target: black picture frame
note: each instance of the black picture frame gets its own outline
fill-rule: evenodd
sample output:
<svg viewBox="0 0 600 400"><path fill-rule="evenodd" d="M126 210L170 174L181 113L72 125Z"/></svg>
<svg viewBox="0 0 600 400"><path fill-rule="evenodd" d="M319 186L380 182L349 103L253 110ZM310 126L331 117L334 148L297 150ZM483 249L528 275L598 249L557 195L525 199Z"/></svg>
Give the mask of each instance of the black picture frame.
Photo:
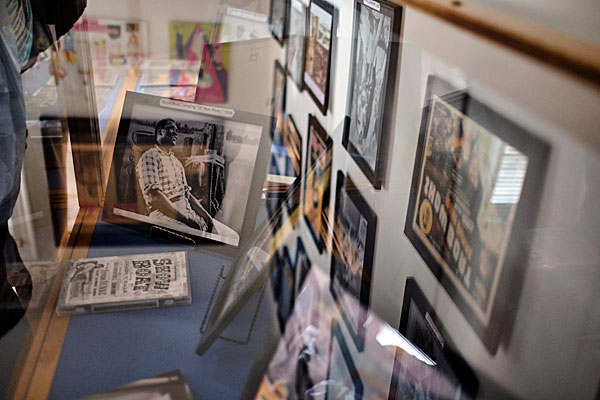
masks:
<svg viewBox="0 0 600 400"><path fill-rule="evenodd" d="M456 399L475 399L479 388L479 380L469 365L457 351L455 346L438 317L434 309L427 299L414 278L408 277L406 281L399 330L402 335L431 359L436 364L437 378L438 383L442 377L445 381L443 387L435 388L445 390L454 389L454 393L444 393L450 397ZM389 400L403 399L417 393L428 397L428 382L407 382L402 380L403 372L401 362L402 350L397 349L394 364L389 396ZM431 380L429 384L435 386L435 382ZM440 393L435 393L430 397L435 397ZM399 391L408 392L400 394ZM418 383L412 386L411 383Z"/></svg>
<svg viewBox="0 0 600 400"><path fill-rule="evenodd" d="M292 260L287 246L284 246L281 257L278 257L278 262L277 267L279 270L278 279L278 291L277 314L280 330L283 334L286 323L292 313L295 302L296 294L295 289L296 265Z"/></svg>
<svg viewBox="0 0 600 400"><path fill-rule="evenodd" d="M350 383L354 389L354 399L357 400L363 399L364 385L360 376L345 338L338 321L334 320L332 323L330 345L328 358L329 362L327 376L327 382L325 400L331 400L339 398L334 390L342 386L344 392L344 398L347 398L347 390L351 387L347 386ZM333 372L339 369L351 382L341 382L335 379L337 374ZM336 357L338 355L337 350L341 356L341 360Z"/></svg>
<svg viewBox="0 0 600 400"><path fill-rule="evenodd" d="M402 15L402 7L386 1L372 0L356 0L353 27L353 40L348 93L348 98L342 143L375 189L381 189L385 174L386 155L392 121L395 83L398 60ZM365 38L362 33L369 31L374 33ZM378 28L373 32L372 24Z"/></svg>
<svg viewBox="0 0 600 400"><path fill-rule="evenodd" d="M296 272L295 283L295 287L294 291L297 299L299 294L302 289L304 283L309 272L312 267L312 263L306 251L306 249L302 240L301 237L298 237L296 243L296 250L294 262Z"/></svg>
<svg viewBox="0 0 600 400"><path fill-rule="evenodd" d="M269 23L271 34L282 47L284 45L284 41L287 37L287 28L289 16L289 12L290 0L270 0L269 17Z"/></svg>
<svg viewBox="0 0 600 400"><path fill-rule="evenodd" d="M370 302L370 297L377 225L377 216L362 196L359 190L349 177L345 177L342 171L338 171L337 176L335 211L333 223L333 234L330 271L330 290L338 308L358 350L363 352L365 339L365 333L364 324L367 318L367 312ZM358 300L360 307L353 304L344 304L344 298L353 297ZM348 266L346 260L355 260L357 264L353 268Z"/></svg>
<svg viewBox="0 0 600 400"><path fill-rule="evenodd" d="M313 115L309 114L308 138L307 145L305 171L303 183L303 215L320 254L325 248L328 235L328 215L330 199L330 191L332 169L333 149L333 142L319 122Z"/></svg>
<svg viewBox="0 0 600 400"><path fill-rule="evenodd" d="M307 30L308 18L307 7L302 0L290 0L290 6L288 30L288 41L286 50L287 70L288 75L298 88L300 92L304 90L304 83L303 79L305 63L306 48Z"/></svg>
<svg viewBox="0 0 600 400"><path fill-rule="evenodd" d="M304 66L303 85L323 115L326 115L329 106L331 59L332 49L334 42L334 35L335 9L333 5L323 0L311 0L308 12L308 24L306 49ZM322 22L325 30L320 33L329 33L329 39L325 36L321 43L317 42L318 34L318 22ZM323 47L326 43L327 48Z"/></svg>
<svg viewBox="0 0 600 400"><path fill-rule="evenodd" d="M269 135L264 134L270 125L270 119L266 116L217 107L179 101L141 93L127 92L125 98L121 119L118 130L102 216L103 221L122 225L152 236L159 231L172 240L180 238L191 244L201 244L204 249L231 256L236 255L236 248L249 239L254 231L257 216L260 205L263 182L267 167L270 144ZM143 153L154 146L154 127L156 122L165 118L173 118L182 128L176 145L173 150L177 157L191 156L195 150L194 139L196 134L193 127L208 123L225 127L222 132L215 127L213 131L216 143L230 143L235 138L254 152L249 157L254 160L252 168L236 167L236 177L243 174L248 185L244 190L237 185L233 188L232 171L224 177L223 202L230 191L234 204L238 204L239 210L243 210L242 215L232 214L231 219L236 218L237 240L216 242L214 235L177 224L173 225L151 217L148 213L138 181L136 166ZM202 188L189 182L193 194ZM212 199L204 208L211 213ZM227 147L222 157L227 163ZM198 151L202 151L203 145L198 141ZM244 136L244 132L252 132L252 135ZM209 150L214 153L219 154L219 150ZM231 133L230 138L226 139L227 133Z"/></svg>
<svg viewBox="0 0 600 400"><path fill-rule="evenodd" d="M279 186L275 185L273 189L268 191L266 204L269 217L275 216L278 211L283 210L283 212L279 213L280 218L274 218L272 221L277 228L281 227L285 218L289 218L292 227L295 227L300 218L301 177L302 163L303 140L291 115L288 114L285 118L285 122L283 132L275 131L271 152L269 171L270 177L285 180L291 179L292 183L285 190L283 185Z"/></svg>
<svg viewBox="0 0 600 400"><path fill-rule="evenodd" d="M546 143L462 90L457 90L441 78L432 75L428 79L405 227L405 233L434 275L445 289L490 353L495 354L502 337L508 339L518 302L527 258L527 250L524 245L536 219L538 198L543 186L547 161L550 149ZM508 180L496 179L501 167ZM503 196L501 189L508 190Z"/></svg>
<svg viewBox="0 0 600 400"><path fill-rule="evenodd" d="M271 115L274 119L273 124L270 130L272 139L278 133L281 135L285 128L284 126L285 122L286 84L287 82L285 69L277 59L274 63L273 88L271 111Z"/></svg>

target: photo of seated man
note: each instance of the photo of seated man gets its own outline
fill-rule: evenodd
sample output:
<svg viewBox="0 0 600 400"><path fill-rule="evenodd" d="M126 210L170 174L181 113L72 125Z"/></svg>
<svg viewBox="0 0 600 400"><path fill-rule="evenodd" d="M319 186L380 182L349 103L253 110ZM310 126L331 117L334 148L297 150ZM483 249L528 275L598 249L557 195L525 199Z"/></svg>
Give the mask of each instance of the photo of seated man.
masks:
<svg viewBox="0 0 600 400"><path fill-rule="evenodd" d="M176 144L178 132L177 124L170 118L164 118L157 123L155 129L155 145L144 152L136 165L136 173L140 189L141 189L148 212L148 216L155 219L181 223L193 228L212 233L219 234L211 215L207 212L200 202L191 192L191 188L187 182L183 165L174 154L172 150Z"/></svg>

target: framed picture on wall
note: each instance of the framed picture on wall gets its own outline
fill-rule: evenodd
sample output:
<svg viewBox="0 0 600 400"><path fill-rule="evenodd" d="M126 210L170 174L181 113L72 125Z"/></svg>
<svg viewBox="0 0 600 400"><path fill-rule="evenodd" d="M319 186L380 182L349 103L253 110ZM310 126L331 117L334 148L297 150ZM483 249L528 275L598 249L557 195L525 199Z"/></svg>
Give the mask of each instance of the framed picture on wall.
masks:
<svg viewBox="0 0 600 400"><path fill-rule="evenodd" d="M303 78L305 54L305 49L307 25L307 7L302 0L291 0L287 49L287 60L288 74L301 92L303 89Z"/></svg>
<svg viewBox="0 0 600 400"><path fill-rule="evenodd" d="M333 320L332 325L329 356L328 358L329 362L325 399L330 400L343 398L346 399L363 399L364 385L359 374L354 360L338 321Z"/></svg>
<svg viewBox="0 0 600 400"><path fill-rule="evenodd" d="M356 0L355 5L355 13L353 28L353 41L347 112L342 143L375 188L380 190L384 177L387 138L390 130L395 79L397 66L402 7L385 1L367 0Z"/></svg>
<svg viewBox="0 0 600 400"><path fill-rule="evenodd" d="M345 178L342 172L338 170L337 179L335 212L333 224L333 238L330 274L330 289L338 307L359 351L363 351L364 343L364 324L369 304L377 221L376 215L364 199L357 188L349 177ZM341 296L343 292L359 300L361 307L357 307L353 304L346 304L347 296Z"/></svg>
<svg viewBox="0 0 600 400"><path fill-rule="evenodd" d="M334 6L324 0L311 0L309 12L307 39L307 46L305 60L304 77L303 79L304 85L322 113L326 114L328 108L329 98L329 82L331 65L331 56L334 20Z"/></svg>
<svg viewBox="0 0 600 400"><path fill-rule="evenodd" d="M449 89L449 85L438 77L430 76L428 80L405 228L405 233L428 266L481 339L490 353L495 354L502 335L509 333L520 293L520 284L527 258L527 252L523 245L535 223L538 199L542 188L549 149L547 145L520 126L499 114L466 92Z"/></svg>
<svg viewBox="0 0 600 400"><path fill-rule="evenodd" d="M309 115L309 120L307 150L307 159L305 172L304 187L303 210L305 220L314 239L318 249L322 253L326 245L328 230L328 214L330 198L330 190L333 149L333 141L327 134L325 130L313 115Z"/></svg>
<svg viewBox="0 0 600 400"><path fill-rule="evenodd" d="M275 60L274 66L273 87L272 103L271 114L274 119L274 125L271 130L272 137L276 135L281 135L284 130L285 105L286 79L286 75L285 70L278 60Z"/></svg>
<svg viewBox="0 0 600 400"><path fill-rule="evenodd" d="M418 285L414 278L409 277L406 281L399 332L415 346L428 356L436 364L436 374L418 376L418 371L410 371L401 361L403 354L399 348L396 353L390 389L389 400L398 400L408 398L433 398L476 399L479 383L478 379L468 364L458 353L431 305Z"/></svg>
<svg viewBox="0 0 600 400"><path fill-rule="evenodd" d="M296 293L296 297L298 296L301 290L305 280L312 266L311 260L309 258L306 252L302 239L298 237L296 245L296 253L294 263L296 272L295 283L295 287L294 292Z"/></svg>
<svg viewBox="0 0 600 400"><path fill-rule="evenodd" d="M281 46L283 46L283 42L286 37L287 33L287 27L289 11L290 0L270 0L270 7L269 20L271 29L271 33L274 38L278 41Z"/></svg>
<svg viewBox="0 0 600 400"><path fill-rule="evenodd" d="M125 225L151 234L167 233L174 238L186 238L195 243L219 243L228 245L215 248L219 252L232 253L244 238L249 238L254 229L267 165L270 145L269 136L264 134L268 128L269 117L217 107L190 103L139 93L127 92L117 135L103 213L104 220Z"/></svg>

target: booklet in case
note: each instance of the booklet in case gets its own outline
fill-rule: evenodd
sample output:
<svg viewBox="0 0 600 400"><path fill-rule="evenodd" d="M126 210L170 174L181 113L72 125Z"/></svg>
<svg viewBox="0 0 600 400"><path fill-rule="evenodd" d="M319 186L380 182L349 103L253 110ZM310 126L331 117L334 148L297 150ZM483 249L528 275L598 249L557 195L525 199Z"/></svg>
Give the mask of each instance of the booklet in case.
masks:
<svg viewBox="0 0 600 400"><path fill-rule="evenodd" d="M177 305L191 304L191 293L189 281L189 269L185 252L162 253L94 258L71 260L66 268L56 311L58 315L69 315Z"/></svg>

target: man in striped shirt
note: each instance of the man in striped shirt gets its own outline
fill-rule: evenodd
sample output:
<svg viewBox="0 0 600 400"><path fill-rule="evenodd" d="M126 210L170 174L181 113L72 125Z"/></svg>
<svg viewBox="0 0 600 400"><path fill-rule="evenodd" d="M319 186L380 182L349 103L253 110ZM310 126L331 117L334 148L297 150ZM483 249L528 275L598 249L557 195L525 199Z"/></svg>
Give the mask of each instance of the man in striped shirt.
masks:
<svg viewBox="0 0 600 400"><path fill-rule="evenodd" d="M206 211L199 202L191 193L191 189L187 183L183 166L173 153L172 149L176 144L178 129L174 119L168 118L159 121L155 128L155 146L145 151L138 162L136 168L138 180L145 202L150 217L183 224L192 228L208 232L216 233L212 217Z"/></svg>

